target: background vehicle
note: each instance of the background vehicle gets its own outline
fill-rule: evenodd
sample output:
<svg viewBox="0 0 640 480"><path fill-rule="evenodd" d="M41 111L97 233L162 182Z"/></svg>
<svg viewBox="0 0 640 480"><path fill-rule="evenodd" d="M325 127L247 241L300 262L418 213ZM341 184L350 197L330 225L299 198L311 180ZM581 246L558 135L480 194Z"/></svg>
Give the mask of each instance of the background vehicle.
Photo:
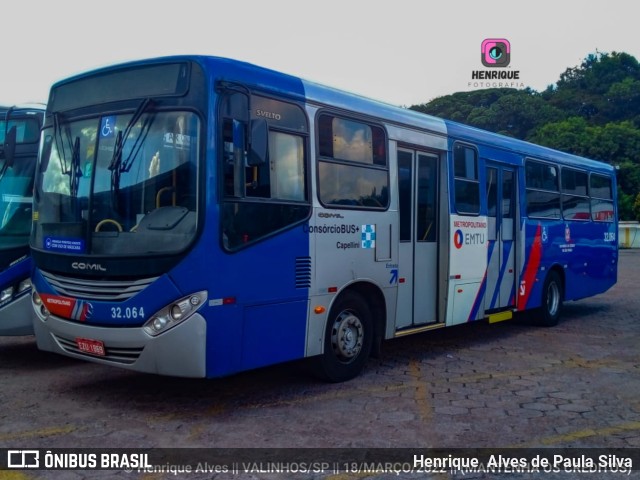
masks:
<svg viewBox="0 0 640 480"><path fill-rule="evenodd" d="M506 320L519 310L540 309L542 322L553 325L558 320L563 302L601 293L615 283L617 268L615 177L611 166L398 108L237 61L209 57L187 56L148 60L110 67L65 80L52 87L46 114L34 196L35 220L31 241L35 266L33 277L36 339L41 349L145 372L194 377L213 377L305 357L313 357L321 374L334 382L359 374L370 354L378 354L382 340L481 319Z"/></svg>
<svg viewBox="0 0 640 480"><path fill-rule="evenodd" d="M28 294L31 292L29 242L32 217L32 190L41 128L44 115L44 105L0 107L0 335L26 335L33 334L32 319L32 309Z"/></svg>

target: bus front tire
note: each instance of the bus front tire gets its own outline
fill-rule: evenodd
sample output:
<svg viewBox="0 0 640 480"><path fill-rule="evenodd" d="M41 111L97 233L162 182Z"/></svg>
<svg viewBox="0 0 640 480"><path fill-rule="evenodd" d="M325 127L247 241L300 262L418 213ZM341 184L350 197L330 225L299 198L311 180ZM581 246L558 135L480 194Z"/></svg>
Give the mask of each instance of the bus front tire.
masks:
<svg viewBox="0 0 640 480"><path fill-rule="evenodd" d="M325 380L332 382L341 382L349 380L359 375L367 361L372 349L373 339L373 323L370 308L362 296L354 292L345 292L337 300L331 310L328 319L324 342L324 353L317 358L316 370L319 376Z"/></svg>
<svg viewBox="0 0 640 480"><path fill-rule="evenodd" d="M560 317L563 303L563 283L561 277L554 269L547 274L543 288L540 317L540 325L548 327L557 325Z"/></svg>

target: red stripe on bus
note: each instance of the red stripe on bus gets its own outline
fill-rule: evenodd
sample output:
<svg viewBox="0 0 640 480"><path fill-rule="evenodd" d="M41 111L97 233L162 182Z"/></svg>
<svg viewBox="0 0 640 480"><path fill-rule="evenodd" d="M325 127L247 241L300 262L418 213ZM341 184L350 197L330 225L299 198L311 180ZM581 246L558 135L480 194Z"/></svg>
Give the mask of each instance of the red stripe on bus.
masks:
<svg viewBox="0 0 640 480"><path fill-rule="evenodd" d="M529 255L529 260L526 269L525 269L518 294L518 299L517 306L518 310L524 310L529 299L541 261L542 252L541 229L541 225L538 225ZM524 286L524 292L521 291Z"/></svg>

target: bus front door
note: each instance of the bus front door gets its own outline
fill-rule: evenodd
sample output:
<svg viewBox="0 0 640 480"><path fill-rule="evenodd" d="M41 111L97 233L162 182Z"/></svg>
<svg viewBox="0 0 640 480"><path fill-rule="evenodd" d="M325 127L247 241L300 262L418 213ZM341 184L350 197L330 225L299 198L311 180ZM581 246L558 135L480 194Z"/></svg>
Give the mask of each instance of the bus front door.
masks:
<svg viewBox="0 0 640 480"><path fill-rule="evenodd" d="M488 218L488 259L484 307L486 311L508 308L515 305L515 204L516 180L515 169L497 164L489 164L487 168L486 183Z"/></svg>
<svg viewBox="0 0 640 480"><path fill-rule="evenodd" d="M438 251L437 247L438 229L437 213L438 183L438 155L407 149L398 149L398 170L400 229L398 298L396 329L407 329L437 322L438 275Z"/></svg>

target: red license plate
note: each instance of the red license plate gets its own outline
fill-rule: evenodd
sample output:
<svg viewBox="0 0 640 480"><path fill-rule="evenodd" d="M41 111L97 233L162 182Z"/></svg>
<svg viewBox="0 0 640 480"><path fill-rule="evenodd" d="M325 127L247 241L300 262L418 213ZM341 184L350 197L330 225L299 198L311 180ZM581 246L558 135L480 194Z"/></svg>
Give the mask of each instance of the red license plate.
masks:
<svg viewBox="0 0 640 480"><path fill-rule="evenodd" d="M102 341L82 338L81 338L77 338L75 339L77 347L81 351L92 355L101 356L105 356L106 354L104 344Z"/></svg>

